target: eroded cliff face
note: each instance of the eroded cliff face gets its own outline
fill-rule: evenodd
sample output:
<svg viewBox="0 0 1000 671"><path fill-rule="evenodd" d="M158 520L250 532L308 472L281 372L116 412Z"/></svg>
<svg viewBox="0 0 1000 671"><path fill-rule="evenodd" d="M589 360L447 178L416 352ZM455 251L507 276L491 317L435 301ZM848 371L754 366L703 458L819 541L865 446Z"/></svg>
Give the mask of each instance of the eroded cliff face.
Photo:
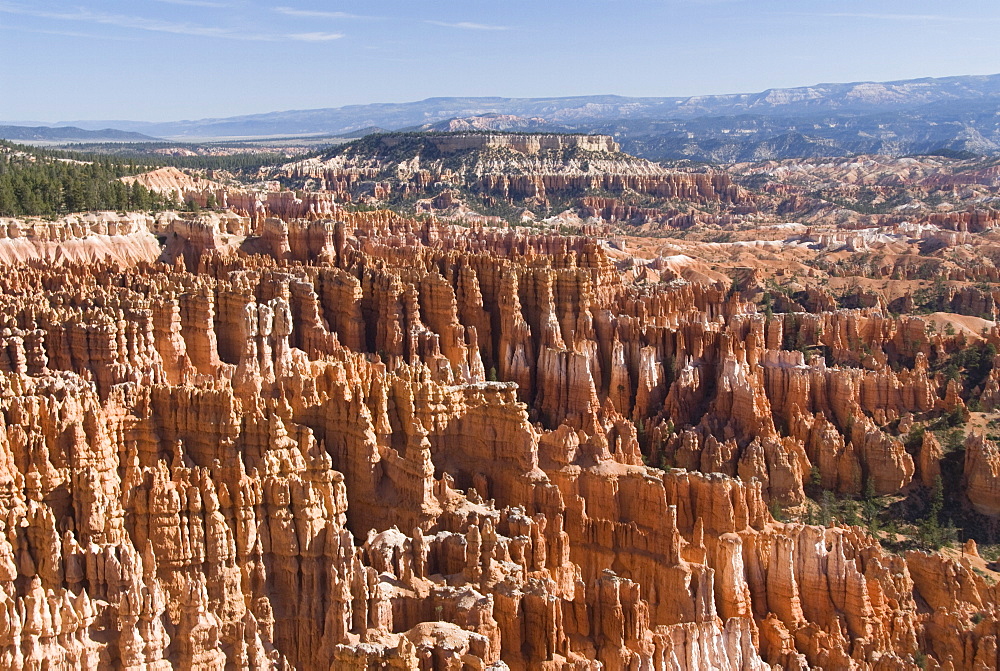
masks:
<svg viewBox="0 0 1000 671"><path fill-rule="evenodd" d="M895 493L940 466L941 448L926 440L915 460L891 426L917 413L961 404L946 379L929 371L926 358L959 342L873 308L766 317L726 286L677 282L644 286L626 284L596 240L450 227L381 212L344 214L341 221L272 220L259 226L252 245L226 246L218 220L169 225L176 255L171 263L70 262L61 270L9 264L0 277L0 571L0 665L7 668L598 669L846 669L996 668L999 589L975 570L974 557L888 553L861 527L778 523L769 510L802 501L813 471L831 491ZM980 436L966 445L970 499L986 513L997 511L996 446ZM912 357L913 367L896 371L889 357Z"/></svg>
<svg viewBox="0 0 1000 671"><path fill-rule="evenodd" d="M50 265L59 265L70 262L86 264L101 261L118 262L128 266L140 261L154 261L160 252L155 236L151 233L152 219L143 213L122 215L110 211L66 216L57 221L36 220L28 222L15 219L0 218L0 263L5 265L30 263L40 261Z"/></svg>
<svg viewBox="0 0 1000 671"><path fill-rule="evenodd" d="M591 192L638 193L657 199L733 205L750 204L750 195L722 172L682 172L622 153L616 143L608 136L474 133L412 134L403 133L371 136L335 149L323 156L294 161L273 172L273 178L308 185L319 193L334 194L338 201L384 201L390 198L440 197L442 185L473 195L487 205L503 203L544 207Z"/></svg>
<svg viewBox="0 0 1000 671"><path fill-rule="evenodd" d="M426 140L433 150L442 154L452 154L471 150L498 149L531 155L549 151L580 150L590 152L620 153L620 145L609 136L602 135L515 133L459 133L426 134ZM408 135L388 134L376 139L383 150L391 150L406 143L410 139Z"/></svg>

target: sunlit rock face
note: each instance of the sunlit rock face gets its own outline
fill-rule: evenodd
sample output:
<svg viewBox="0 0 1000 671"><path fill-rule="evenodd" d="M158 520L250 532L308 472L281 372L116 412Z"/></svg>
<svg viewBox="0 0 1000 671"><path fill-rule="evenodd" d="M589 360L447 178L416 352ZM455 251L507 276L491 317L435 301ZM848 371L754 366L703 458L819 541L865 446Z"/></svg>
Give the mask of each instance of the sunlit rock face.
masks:
<svg viewBox="0 0 1000 671"><path fill-rule="evenodd" d="M445 225L381 212L282 218L274 216L125 222L101 235L160 235L157 256L75 257L57 267L6 259L0 282L0 662L3 668L598 669L884 669L997 668L997 587L976 570L977 555L890 554L862 527L778 522L771 511L801 504L813 484L841 494L897 494L919 481L932 487L946 454L929 433L912 455L897 429L916 414L957 408L961 401L925 359L950 340L875 307L766 316L723 282L631 282L595 239ZM981 435L965 442L968 498L986 516L1000 511L996 445ZM912 358L910 367L892 366L897 355Z"/></svg>

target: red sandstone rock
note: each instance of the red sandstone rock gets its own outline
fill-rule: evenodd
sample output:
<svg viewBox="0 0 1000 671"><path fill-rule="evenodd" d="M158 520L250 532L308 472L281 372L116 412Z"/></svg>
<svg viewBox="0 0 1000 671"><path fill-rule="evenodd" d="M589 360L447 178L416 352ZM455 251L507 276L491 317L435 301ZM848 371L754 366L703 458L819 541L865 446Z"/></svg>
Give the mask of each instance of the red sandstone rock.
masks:
<svg viewBox="0 0 1000 671"><path fill-rule="evenodd" d="M966 482L966 494L974 507L984 514L994 516L1000 514L1000 449L991 441L986 439L981 433L971 432L966 439L964 471Z"/></svg>
<svg viewBox="0 0 1000 671"><path fill-rule="evenodd" d="M12 264L0 279L0 501L0 666L148 668L501 668L722 668L910 668L917 652L953 669L996 666L996 590L965 561L918 553L888 555L864 529L776 523L768 504L798 504L813 466L828 489L859 494L866 476L878 493L897 493L918 473L925 484L940 457L928 433L915 465L888 424L944 404L946 392L928 376L926 359L899 373L873 355L870 368L851 367L859 341L880 352L909 332L908 318L885 318L875 308L766 319L723 286L683 283L630 287L593 240L472 229L460 231L373 212L341 223L258 221L260 249L229 247L221 220L177 224L179 265L68 263L73 284L52 285L53 270ZM996 515L995 446L974 434L966 445L967 494L981 512ZM785 335L801 331L805 344L830 347L843 366L780 348ZM688 468L665 471L643 465L642 456Z"/></svg>

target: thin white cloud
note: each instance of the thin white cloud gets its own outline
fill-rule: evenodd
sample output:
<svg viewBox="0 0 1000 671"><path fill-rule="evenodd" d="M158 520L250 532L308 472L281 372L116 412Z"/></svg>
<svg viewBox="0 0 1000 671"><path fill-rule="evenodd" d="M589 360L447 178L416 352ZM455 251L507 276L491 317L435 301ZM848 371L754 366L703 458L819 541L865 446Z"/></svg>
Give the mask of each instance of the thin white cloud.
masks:
<svg viewBox="0 0 1000 671"><path fill-rule="evenodd" d="M153 0L156 2L167 4L197 7L212 8L224 8L233 6L229 3L221 2L216 2L208 0Z"/></svg>
<svg viewBox="0 0 1000 671"><path fill-rule="evenodd" d="M441 21L427 20L426 23L433 25L452 28L471 30L498 31L509 30L508 26L493 25L470 22L445 22Z"/></svg>
<svg viewBox="0 0 1000 671"><path fill-rule="evenodd" d="M327 41L341 38L342 34L334 33L269 34L246 32L230 28L184 23L134 16L96 12L82 8L71 11L48 11L0 1L0 13L20 15L63 21L72 21L112 26L122 28L172 34L246 41L274 42L283 41L306 41L310 42Z"/></svg>
<svg viewBox="0 0 1000 671"><path fill-rule="evenodd" d="M280 6L273 8L273 11L279 13L290 16L309 18L334 19L366 19L374 17L365 16L336 11L310 10L298 9L290 7Z"/></svg>
<svg viewBox="0 0 1000 671"><path fill-rule="evenodd" d="M905 14L883 13L832 12L819 14L817 16L836 18L852 18L897 21L922 21L945 22L965 22L970 19L962 17L944 15L926 14Z"/></svg>
<svg viewBox="0 0 1000 671"><path fill-rule="evenodd" d="M292 40L308 42L322 42L340 39L345 36L341 33L310 32L310 33L289 34L287 37Z"/></svg>
<svg viewBox="0 0 1000 671"><path fill-rule="evenodd" d="M233 39L258 39L268 37L242 33L228 29L133 16L95 12L82 8L71 11L55 11L39 10L24 6L7 3L0 3L0 12L64 21L86 22L125 28L167 33Z"/></svg>
<svg viewBox="0 0 1000 671"><path fill-rule="evenodd" d="M7 25L0 25L0 30L8 30L36 34L51 35L82 38L92 40L138 41L138 38L131 37L100 35L73 31L36 29Z"/></svg>

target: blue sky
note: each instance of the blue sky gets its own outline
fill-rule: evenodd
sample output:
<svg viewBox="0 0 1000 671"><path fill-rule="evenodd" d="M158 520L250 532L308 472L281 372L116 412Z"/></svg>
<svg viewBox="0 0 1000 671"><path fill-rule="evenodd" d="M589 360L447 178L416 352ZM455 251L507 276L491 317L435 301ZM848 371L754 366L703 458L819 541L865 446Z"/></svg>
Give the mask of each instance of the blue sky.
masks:
<svg viewBox="0 0 1000 671"><path fill-rule="evenodd" d="M0 119L50 121L93 119L176 120L379 102L400 102L452 95L530 97L600 94L665 96L736 92L837 81L878 80L1000 72L1000 3L991 1L855 0L470 0L331 2L315 0L0 0Z"/></svg>

